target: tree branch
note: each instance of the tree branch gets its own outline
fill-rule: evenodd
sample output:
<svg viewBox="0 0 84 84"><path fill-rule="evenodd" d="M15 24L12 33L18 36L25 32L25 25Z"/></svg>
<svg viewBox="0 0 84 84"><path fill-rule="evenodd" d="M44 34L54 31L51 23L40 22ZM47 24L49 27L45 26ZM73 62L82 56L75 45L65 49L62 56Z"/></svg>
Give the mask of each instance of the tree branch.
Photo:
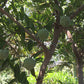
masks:
<svg viewBox="0 0 84 84"><path fill-rule="evenodd" d="M52 44L51 43L50 48L51 54L53 54L57 44L58 40L59 37L61 32L62 32L62 28L61 31L58 27L54 29L54 34Z"/></svg>
<svg viewBox="0 0 84 84"><path fill-rule="evenodd" d="M13 15L11 15L5 11L5 10L0 7L0 12L6 15L7 17L8 15L8 19L9 18L14 22L21 28L24 29L25 32L30 35L30 37L36 41L44 50L44 52L47 52L48 50L48 48L41 42L32 34L31 35L31 31L30 33L27 29L23 28L25 27L21 25L16 19L11 16Z"/></svg>
<svg viewBox="0 0 84 84"><path fill-rule="evenodd" d="M59 39L60 33L61 33L63 29L61 28L60 30L60 24L59 26L60 22L60 12L57 10L54 11L57 13L56 16L56 21L54 25L55 27L54 28L54 32L52 44L50 46L50 50L51 54L53 54L55 50L57 42L58 42L58 37ZM59 3L58 0L54 0L55 4L57 4L59 7Z"/></svg>
<svg viewBox="0 0 84 84"><path fill-rule="evenodd" d="M35 52L37 53L32 54L31 58L32 57L37 56L41 54L43 51L44 50L40 50L40 51Z"/></svg>
<svg viewBox="0 0 84 84"><path fill-rule="evenodd" d="M42 82L46 69L47 65L49 64L50 60L51 59L56 47L56 45L58 41L58 39L60 35L62 29L61 29L56 25L54 26L56 26L54 30L54 36L51 46L50 44L50 48L49 51L45 53L45 58L41 66L38 78L37 79L37 83L35 84L42 84Z"/></svg>
<svg viewBox="0 0 84 84"><path fill-rule="evenodd" d="M60 24L60 11L56 10L55 9L56 15L56 24ZM54 0L55 4L59 5L57 6L60 7L59 4L58 0Z"/></svg>
<svg viewBox="0 0 84 84"><path fill-rule="evenodd" d="M80 11L84 10L84 4L80 6L75 12L71 14L70 18L72 19L80 13Z"/></svg>
<svg viewBox="0 0 84 84"><path fill-rule="evenodd" d="M46 55L48 56L45 56L45 58L41 66L38 78L37 79L37 83L35 84L42 84L43 79L47 66L49 63L52 56L49 51Z"/></svg>

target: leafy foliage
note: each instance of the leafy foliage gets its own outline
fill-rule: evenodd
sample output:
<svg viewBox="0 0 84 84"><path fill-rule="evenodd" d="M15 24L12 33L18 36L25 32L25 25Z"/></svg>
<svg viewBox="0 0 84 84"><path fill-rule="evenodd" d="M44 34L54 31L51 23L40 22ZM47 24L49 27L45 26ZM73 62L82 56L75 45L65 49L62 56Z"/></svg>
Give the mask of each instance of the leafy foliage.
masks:
<svg viewBox="0 0 84 84"><path fill-rule="evenodd" d="M14 79L10 81L10 84L15 81L20 83L23 84L29 84L29 81L28 83L27 78L26 73L21 71L21 67L20 64L16 63L16 60L20 60L21 57L31 57L35 58L37 64L39 62L46 63L44 62L43 62L46 57L43 55L44 53L49 55L48 52L51 49L56 51L54 53L54 51L49 54L55 53L54 54L54 56L57 55L55 56L59 55L59 59L60 57L62 61L67 61L67 63L72 64L76 63L75 62L75 56L71 48L72 44L67 41L68 37L67 39L65 32L69 29L71 31L72 37L73 40L79 52L80 51L82 52L79 54L84 54L84 32L84 11L79 11L81 12L77 14L79 15L74 16L73 20L71 22L71 16L77 9L77 8L81 6L81 4L84 4L84 1L82 0L68 0L70 1L64 0L1 0L0 3L0 8L2 8L6 11L6 15L0 12L0 49L9 49L9 56L1 65L1 66L6 64L4 63L8 63L13 71L14 73ZM42 35L38 37L38 31L43 29L44 28L49 32L49 36L45 36L45 32L43 33L42 33L44 36L45 37L41 39ZM36 77L35 74L34 67L31 71L31 74L35 77ZM47 47L45 44L46 41L48 43L49 41L51 42L51 46ZM10 21L9 16L7 18L7 13L11 15L10 17L13 17ZM64 17L64 21L62 17L62 15ZM62 30L61 34L59 30ZM56 46L57 40L58 42L57 46ZM48 39L46 40L45 39L48 37ZM38 52L38 51L42 51L43 52ZM55 46L56 48L55 50L54 48ZM60 34L59 36L58 33L60 33ZM4 67L2 70L5 69ZM58 82L62 83L61 81ZM17 25L15 24L16 22L17 24ZM52 46L53 46L54 46L53 49ZM1 59L0 62L2 62ZM38 39L40 38L41 40ZM66 19L67 17L67 21ZM47 70L46 72L48 72ZM65 83L64 81L63 83ZM57 24L58 23L60 24ZM64 28L65 27L67 28ZM68 28L69 27L71 28ZM44 41L41 41L42 40ZM48 53L45 53L46 52ZM47 67L47 64L46 65Z"/></svg>

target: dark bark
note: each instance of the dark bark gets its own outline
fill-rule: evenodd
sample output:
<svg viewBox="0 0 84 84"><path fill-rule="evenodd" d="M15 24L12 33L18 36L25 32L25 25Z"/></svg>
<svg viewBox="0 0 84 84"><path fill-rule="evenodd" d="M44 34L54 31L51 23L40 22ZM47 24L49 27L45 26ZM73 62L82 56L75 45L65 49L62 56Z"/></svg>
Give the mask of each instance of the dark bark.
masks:
<svg viewBox="0 0 84 84"><path fill-rule="evenodd" d="M38 78L37 79L37 84L42 84L44 76L47 66L49 63L52 56L51 54L50 56L49 52L47 55L46 53L46 56L41 66Z"/></svg>
<svg viewBox="0 0 84 84"><path fill-rule="evenodd" d="M75 47L75 43L73 43L72 48L74 53L76 57L77 65L78 77L78 84L84 84L83 81L83 56L81 56L81 54L77 49L77 47Z"/></svg>
<svg viewBox="0 0 84 84"><path fill-rule="evenodd" d="M83 81L83 64L82 57L78 57L80 58L77 58L77 64L78 76L78 84L84 84Z"/></svg>

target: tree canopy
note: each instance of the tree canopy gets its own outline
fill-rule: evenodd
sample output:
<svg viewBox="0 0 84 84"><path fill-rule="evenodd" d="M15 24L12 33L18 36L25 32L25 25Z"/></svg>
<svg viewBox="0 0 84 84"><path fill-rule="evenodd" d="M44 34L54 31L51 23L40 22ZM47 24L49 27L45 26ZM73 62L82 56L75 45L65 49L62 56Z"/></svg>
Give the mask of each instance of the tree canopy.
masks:
<svg viewBox="0 0 84 84"><path fill-rule="evenodd" d="M55 56L57 54L62 54L66 57L62 58L70 62L71 62L74 60L78 66L77 67L79 75L78 77L79 81L79 84L83 84L83 73L82 69L83 71L84 45L84 1L82 0L39 0L1 0L0 3L0 50L9 49L9 56L5 61L6 63L7 61L12 69L13 69L14 73L15 79L10 82L10 84L14 81L18 81L23 84L28 84L28 81L27 81L25 72L20 72L20 69L19 64L14 65L14 61L20 58L21 57L27 57L34 58L36 61L36 63L41 62L42 62L38 77L35 76L34 67L31 71L31 72L36 78L37 84L42 84L43 79L48 65L53 55ZM39 33L41 34L38 34L39 30L43 30ZM54 53L56 52L54 51L58 51L58 53ZM48 43L48 46L45 44ZM46 30L45 32L44 34L44 30ZM24 76L24 80L22 80L23 78ZM21 77L20 79L18 78ZM82 77L82 82L81 80ZM17 75L18 73L18 77Z"/></svg>

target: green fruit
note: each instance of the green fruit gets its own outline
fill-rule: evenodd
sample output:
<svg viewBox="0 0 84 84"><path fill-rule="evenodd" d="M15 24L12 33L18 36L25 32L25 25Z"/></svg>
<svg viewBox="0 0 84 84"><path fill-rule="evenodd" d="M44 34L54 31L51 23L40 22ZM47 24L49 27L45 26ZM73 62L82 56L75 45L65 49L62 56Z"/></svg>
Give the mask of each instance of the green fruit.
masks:
<svg viewBox="0 0 84 84"><path fill-rule="evenodd" d="M5 50L0 49L0 59L3 60L7 59L9 52L10 51L5 49Z"/></svg>
<svg viewBox="0 0 84 84"><path fill-rule="evenodd" d="M30 58L26 58L23 63L23 67L24 67L28 70L32 70L34 67L36 63L34 59Z"/></svg>
<svg viewBox="0 0 84 84"><path fill-rule="evenodd" d="M44 29L40 29L37 34L41 41L42 40L46 40L47 39L49 34L48 30Z"/></svg>
<svg viewBox="0 0 84 84"><path fill-rule="evenodd" d="M62 16L60 19L60 24L64 27L70 27L71 25L71 19L67 16Z"/></svg>

